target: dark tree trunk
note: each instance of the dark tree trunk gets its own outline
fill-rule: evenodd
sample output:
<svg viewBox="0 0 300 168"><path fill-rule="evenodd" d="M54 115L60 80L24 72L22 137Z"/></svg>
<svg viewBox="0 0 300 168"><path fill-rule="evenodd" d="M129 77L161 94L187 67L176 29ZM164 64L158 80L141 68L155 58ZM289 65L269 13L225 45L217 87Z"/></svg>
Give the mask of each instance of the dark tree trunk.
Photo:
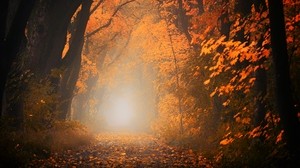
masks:
<svg viewBox="0 0 300 168"><path fill-rule="evenodd" d="M76 57L75 60L73 60L72 64L67 68L63 74L63 77L60 86L60 100L61 100L58 108L59 114L58 118L62 120L65 120L71 109L71 105L74 93L75 85L78 78L79 73L80 69L81 61L81 57Z"/></svg>
<svg viewBox="0 0 300 168"><path fill-rule="evenodd" d="M75 0L71 1L67 0L40 0L36 6L33 12L33 17L29 20L28 37L28 50L27 52L30 56L28 61L28 65L29 69L33 72L38 79L49 78L51 83L54 88L52 92L54 94L60 94L59 90L60 76L56 75L55 77L51 75L52 71L56 68L57 72L53 74L58 74L61 67L62 61L62 56L63 50L67 41L68 30L72 17L81 4L82 0ZM52 104L51 109L56 109L56 105Z"/></svg>
<svg viewBox="0 0 300 168"><path fill-rule="evenodd" d="M267 92L267 73L265 69L263 68L259 68L255 73L256 78L255 85L256 98L255 103L256 103L255 116L255 123L253 123L257 126L262 125L264 125L264 120L266 113L266 103L265 99Z"/></svg>
<svg viewBox="0 0 300 168"><path fill-rule="evenodd" d="M27 23L29 17L31 13L36 1L34 0L22 0L20 3L19 7L7 33L5 40L1 36L2 45L1 52L0 63L1 61L0 78L0 95L1 99L0 100L1 106L0 110L2 111L3 94L4 94L5 87L9 71L11 70L11 66L13 62L16 58L21 48L22 43L25 38L25 30ZM12 115L22 115L17 113ZM4 8L5 11L5 5L3 8ZM3 25L6 27L6 24ZM5 13L4 16L2 17L5 17ZM4 23L6 20L5 18Z"/></svg>
<svg viewBox="0 0 300 168"><path fill-rule="evenodd" d="M5 59L1 57L5 57L4 53L5 45L6 30L7 24L7 20L8 10L9 0L4 0L0 2L1 3L0 8L0 22L1 20L0 29L0 60L1 58L0 67L0 117L2 114L3 104L4 100L3 99L4 95L5 79L1 76L4 76L5 68L5 62L1 59Z"/></svg>
<svg viewBox="0 0 300 168"><path fill-rule="evenodd" d="M82 0L76 0L72 1L66 0L41 0L37 6L34 12L35 16L30 20L29 39L29 53L31 56L29 62L31 70L36 74L44 77L50 73L53 68L59 68L61 64L62 58L62 53L65 46L67 37L68 29L72 17L80 5Z"/></svg>
<svg viewBox="0 0 300 168"><path fill-rule="evenodd" d="M7 20L8 10L9 0L4 0L0 2L0 19L1 23L0 28L0 45L1 49L0 51L2 52L4 48L5 35L6 35Z"/></svg>
<svg viewBox="0 0 300 168"><path fill-rule="evenodd" d="M86 0L82 2L82 8L79 14L78 15L78 20L75 26L76 26L75 31L73 32L69 50L63 60L62 66L66 68L64 73L62 79L60 87L61 97L61 103L58 108L60 113L59 118L63 120L66 119L67 115L70 111L71 107L71 103L73 98L75 86L79 76L81 61L81 55L83 47L84 41L84 35L87 24L89 18L90 10L92 2L91 0Z"/></svg>
<svg viewBox="0 0 300 168"><path fill-rule="evenodd" d="M44 74L45 73L47 74L50 73L53 68L60 68L62 61L62 53L66 43L67 33L68 27L71 21L71 19L74 14L79 7L81 3L82 3L86 0L78 0L70 2L71 1L65 0L65 3L61 5L60 12L58 15L51 15L50 21L51 25L51 30L53 31L54 37L50 38L51 41L53 46L47 46L46 51L50 51L48 59L44 62L45 66ZM50 13L56 13L57 9L57 4L53 2L53 6ZM66 16L58 23L57 24L57 19L62 16ZM57 28L58 24L60 25L60 28ZM60 1L62 0L57 0Z"/></svg>
<svg viewBox="0 0 300 168"><path fill-rule="evenodd" d="M273 62L275 69L276 97L277 101L276 102L281 121L283 127L285 132L285 136L288 148L295 160L299 161L300 129L299 121L297 115L297 113L294 107L294 104L292 96L291 84L289 68L289 64L286 39L285 26L284 16L283 9L283 4L282 0L268 0L269 7L269 11L271 34L271 42L273 57Z"/></svg>
<svg viewBox="0 0 300 168"><path fill-rule="evenodd" d="M192 38L191 35L190 35L188 30L189 26L189 19L184 8L183 9L183 4L182 0L178 0L178 27L185 35L189 42L191 42Z"/></svg>
<svg viewBox="0 0 300 168"><path fill-rule="evenodd" d="M266 122L265 121L265 116L267 111L266 102L265 98L266 99L268 84L268 78L267 71L263 66L265 59L264 59L259 62L259 65L261 65L261 66L255 73L256 80L254 85L256 94L256 103L255 101L256 107L254 116L254 122L255 126L260 126L258 125L265 126ZM266 5L264 0L254 0L254 4L256 11L261 12L263 12L267 10ZM257 48L261 48L262 47L262 43L264 39L264 34L262 34L258 42L257 47Z"/></svg>

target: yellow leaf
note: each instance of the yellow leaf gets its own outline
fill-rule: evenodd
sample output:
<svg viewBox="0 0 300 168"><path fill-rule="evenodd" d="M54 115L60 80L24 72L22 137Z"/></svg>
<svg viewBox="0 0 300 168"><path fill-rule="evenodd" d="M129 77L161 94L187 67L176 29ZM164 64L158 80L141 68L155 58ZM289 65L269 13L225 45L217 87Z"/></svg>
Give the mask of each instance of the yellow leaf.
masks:
<svg viewBox="0 0 300 168"><path fill-rule="evenodd" d="M240 82L245 79L248 75L248 74L244 69L241 73L240 71L240 75L239 73L240 77L239 82Z"/></svg>
<svg viewBox="0 0 300 168"><path fill-rule="evenodd" d="M238 57L236 57L236 58L231 61L230 60L230 65L235 65L238 60Z"/></svg>
<svg viewBox="0 0 300 168"><path fill-rule="evenodd" d="M235 50L230 52L229 53L229 58L237 58L240 53L239 51Z"/></svg>
<svg viewBox="0 0 300 168"><path fill-rule="evenodd" d="M244 90L243 93L246 94L250 92L250 89L248 88Z"/></svg>
<svg viewBox="0 0 300 168"><path fill-rule="evenodd" d="M253 84L256 79L257 78L250 78L249 81L250 84Z"/></svg>
<svg viewBox="0 0 300 168"><path fill-rule="evenodd" d="M227 101L223 102L222 106L223 105L225 107L229 105L230 101L229 98Z"/></svg>
<svg viewBox="0 0 300 168"><path fill-rule="evenodd" d="M216 94L216 90L214 91L210 94L210 97L212 97Z"/></svg>
<svg viewBox="0 0 300 168"><path fill-rule="evenodd" d="M251 118L243 118L241 121L241 123L246 124L250 124Z"/></svg>
<svg viewBox="0 0 300 168"><path fill-rule="evenodd" d="M200 75L200 73L199 72L195 72L193 75L193 77L196 77Z"/></svg>
<svg viewBox="0 0 300 168"><path fill-rule="evenodd" d="M210 79L209 79L205 81L204 80L204 85L208 85L210 83Z"/></svg>
<svg viewBox="0 0 300 168"><path fill-rule="evenodd" d="M227 145L233 142L235 140L232 138L225 138L227 139L223 139L220 143L220 145Z"/></svg>
<svg viewBox="0 0 300 168"><path fill-rule="evenodd" d="M239 132L236 134L235 135L236 138L240 138L243 137L243 134Z"/></svg>

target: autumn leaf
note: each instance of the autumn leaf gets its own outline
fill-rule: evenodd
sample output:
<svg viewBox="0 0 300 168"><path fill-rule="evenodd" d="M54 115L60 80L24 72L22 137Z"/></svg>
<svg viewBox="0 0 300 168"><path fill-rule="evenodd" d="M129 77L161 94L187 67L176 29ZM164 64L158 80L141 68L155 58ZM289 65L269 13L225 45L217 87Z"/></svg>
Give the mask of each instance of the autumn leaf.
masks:
<svg viewBox="0 0 300 168"><path fill-rule="evenodd" d="M193 75L194 77L198 77L200 74L197 70Z"/></svg>
<svg viewBox="0 0 300 168"><path fill-rule="evenodd" d="M208 80L204 81L204 85L208 85L210 83L210 79L206 79Z"/></svg>
<svg viewBox="0 0 300 168"><path fill-rule="evenodd" d="M229 105L230 101L230 99L226 100L225 103L224 101L222 105L225 107Z"/></svg>
<svg viewBox="0 0 300 168"><path fill-rule="evenodd" d="M262 55L266 58L268 58L270 55L270 50L269 49L265 49L262 51Z"/></svg>
<svg viewBox="0 0 300 168"><path fill-rule="evenodd" d="M293 43L294 40L293 37L289 36L287 38L287 43Z"/></svg>
<svg viewBox="0 0 300 168"><path fill-rule="evenodd" d="M222 142L221 140L219 144L224 146L227 145L231 144L234 140L233 138L225 138L227 139L223 139Z"/></svg>
<svg viewBox="0 0 300 168"><path fill-rule="evenodd" d="M210 97L212 97L216 94L217 90L216 88L210 95Z"/></svg>
<svg viewBox="0 0 300 168"><path fill-rule="evenodd" d="M284 130L281 130L277 137L276 138L276 142L275 143L277 144L282 141L284 132Z"/></svg>

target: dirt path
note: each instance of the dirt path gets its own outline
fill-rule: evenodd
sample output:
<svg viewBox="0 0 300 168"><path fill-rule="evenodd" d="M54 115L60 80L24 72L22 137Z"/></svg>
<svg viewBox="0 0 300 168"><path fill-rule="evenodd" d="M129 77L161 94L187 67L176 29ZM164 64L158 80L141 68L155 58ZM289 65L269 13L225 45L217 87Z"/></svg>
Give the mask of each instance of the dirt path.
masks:
<svg viewBox="0 0 300 168"><path fill-rule="evenodd" d="M96 167L138 167L136 168L145 167L153 167L157 168L162 167L198 167L202 168L210 167L208 161L190 150L182 150L174 148L159 142L158 140L149 135L143 134L136 135L132 134L111 134L107 133L105 134L101 134L96 137L98 141L95 145L74 151L69 150L62 153L56 153L46 160L39 160L33 161L32 166L35 167Z"/></svg>

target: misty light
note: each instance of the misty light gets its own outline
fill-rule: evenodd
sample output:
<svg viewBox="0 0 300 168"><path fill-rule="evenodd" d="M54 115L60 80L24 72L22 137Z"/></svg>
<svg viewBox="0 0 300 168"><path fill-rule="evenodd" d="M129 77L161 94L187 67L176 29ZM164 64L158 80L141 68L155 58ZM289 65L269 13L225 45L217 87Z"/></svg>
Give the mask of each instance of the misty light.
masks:
<svg viewBox="0 0 300 168"><path fill-rule="evenodd" d="M117 98L111 105L111 106L107 112L106 111L105 119L107 123L108 126L112 128L123 129L121 128L126 128L130 127L132 122L133 116L133 109L132 104L129 99L123 98Z"/></svg>

